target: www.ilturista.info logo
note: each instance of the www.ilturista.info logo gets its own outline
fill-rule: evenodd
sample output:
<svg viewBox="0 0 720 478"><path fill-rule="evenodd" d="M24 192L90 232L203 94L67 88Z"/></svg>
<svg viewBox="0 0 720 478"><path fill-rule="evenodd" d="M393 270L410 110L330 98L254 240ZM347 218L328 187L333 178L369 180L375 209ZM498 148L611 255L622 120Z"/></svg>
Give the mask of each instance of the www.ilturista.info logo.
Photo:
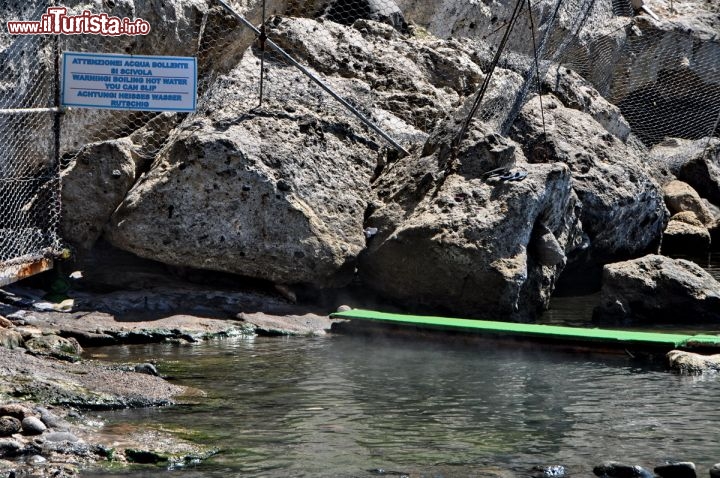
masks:
<svg viewBox="0 0 720 478"><path fill-rule="evenodd" d="M87 10L78 15L68 15L66 7L50 7L42 16L40 21L7 21L8 32L13 35L61 34L67 35L80 34L90 34L108 36L131 35L147 35L151 29L150 23L142 19L131 20L127 18L121 18L114 16L110 16L106 13L94 14Z"/></svg>

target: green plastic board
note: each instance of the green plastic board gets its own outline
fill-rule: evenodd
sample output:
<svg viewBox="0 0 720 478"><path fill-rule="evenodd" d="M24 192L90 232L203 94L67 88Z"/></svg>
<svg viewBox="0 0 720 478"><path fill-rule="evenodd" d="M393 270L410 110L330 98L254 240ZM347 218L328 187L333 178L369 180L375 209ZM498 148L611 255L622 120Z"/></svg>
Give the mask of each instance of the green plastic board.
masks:
<svg viewBox="0 0 720 478"><path fill-rule="evenodd" d="M720 335L694 335L652 332L643 332L594 328L588 328L533 324L425 316L408 315L387 313L367 310L356 309L330 314L335 318L356 319L396 325L408 325L443 330L473 333L501 334L510 336L555 339L598 342L608 344L620 344L624 343L643 344L650 346L665 346L669 348L678 348L687 346L720 347Z"/></svg>

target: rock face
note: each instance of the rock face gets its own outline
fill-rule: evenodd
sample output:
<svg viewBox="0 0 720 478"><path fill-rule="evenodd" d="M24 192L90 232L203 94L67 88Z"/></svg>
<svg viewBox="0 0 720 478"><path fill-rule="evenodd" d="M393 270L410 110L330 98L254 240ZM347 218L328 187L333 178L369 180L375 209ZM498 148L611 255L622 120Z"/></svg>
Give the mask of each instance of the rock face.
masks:
<svg viewBox="0 0 720 478"><path fill-rule="evenodd" d="M692 323L720 320L720 284L699 266L687 260L673 259L656 255L650 255L634 260L606 265L603 271L603 281L600 306L595 310L594 319L602 321L628 320L651 323L658 322Z"/></svg>
<svg viewBox="0 0 720 478"><path fill-rule="evenodd" d="M588 257L591 262L601 263L642 253L659 241L665 221L665 209L660 188L643 166L643 158L637 150L622 142L587 114L564 106L557 98L549 95L544 98L545 115L545 129L542 123L538 98L531 99L522 110L514 127L513 137L522 144L530 163L565 163L572 172L572 186L582 204L581 218L584 231L589 239Z"/></svg>
<svg viewBox="0 0 720 478"><path fill-rule="evenodd" d="M280 283L306 283L318 286L343 285L352 277L354 262L366 244L363 229L364 214L372 198L370 185L383 153L376 139L337 109L326 109L304 91L290 89L282 96L268 98L269 112L250 112L257 101L233 86L258 80L257 56L249 49L243 60L221 83L228 87L211 91L203 108L213 119L198 116L190 131L180 131L142 179L133 188L113 216L105 236L115 247L168 264L229 272ZM397 64L397 51L411 52L415 48L397 37L389 46L385 35L398 35L388 26L367 21L364 33L332 23L305 19L282 19L271 34L281 45L319 69L338 69L325 72L340 92L374 87L386 99L378 101L377 115L393 120L394 130L417 136L418 132L410 123L436 120L481 78L481 71L461 52L451 54L448 42L418 48L429 58L448 57L447 62L411 61ZM293 70L283 70L283 77L291 84L307 82L307 78ZM365 48L380 55L382 45L391 50L375 59L377 70L361 67L372 60ZM411 108L420 95L429 106L425 114ZM393 63L393 69L379 67ZM392 83L401 77L406 83Z"/></svg>
<svg viewBox="0 0 720 478"><path fill-rule="evenodd" d="M565 262L563 256L579 244L579 223L568 168L561 164L528 165L517 147L506 139L484 130L481 123L474 121L455 158L451 149L452 126L437 131L426 145L422 154L405 158L390 167L378 181L377 190L381 203L366 223L379 231L369 242L368 249L362 258L359 270L364 283L385 295L418 306L433 307L472 317L527 320L546 307L556 279ZM486 173L494 168L514 165L527 169L527 178L521 182L486 181Z"/></svg>
<svg viewBox="0 0 720 478"><path fill-rule="evenodd" d="M720 371L720 355L712 355L708 356L684 351L674 350L669 352L666 357L670 368L681 373L690 374L699 374L709 372L716 372Z"/></svg>
<svg viewBox="0 0 720 478"><path fill-rule="evenodd" d="M619 108L609 102L585 79L573 70L559 65L550 69L543 80L543 89L557 97L565 107L581 111L588 114L606 130L622 142L626 142L631 132L630 126L622 115Z"/></svg>
<svg viewBox="0 0 720 478"><path fill-rule="evenodd" d="M389 25L360 19L350 29L331 22L320 23L312 19L279 19L268 33L270 38L305 64L324 74L337 91L351 98L358 98L375 106L373 114L383 127L392 128L391 121L382 121L387 111L423 132L430 131L461 105L466 97L473 94L484 78L483 72L463 45L454 40L410 39L401 36ZM424 141L425 137L421 136L413 139ZM371 90L373 97L366 96Z"/></svg>
<svg viewBox="0 0 720 478"><path fill-rule="evenodd" d="M103 228L116 208L120 204L135 181L138 170L138 161L132 142L126 138L91 144L85 147L76 157L72 164L61 175L64 187L62 191L63 213L61 224L62 235L65 239L84 249L92 247L102 233Z"/></svg>

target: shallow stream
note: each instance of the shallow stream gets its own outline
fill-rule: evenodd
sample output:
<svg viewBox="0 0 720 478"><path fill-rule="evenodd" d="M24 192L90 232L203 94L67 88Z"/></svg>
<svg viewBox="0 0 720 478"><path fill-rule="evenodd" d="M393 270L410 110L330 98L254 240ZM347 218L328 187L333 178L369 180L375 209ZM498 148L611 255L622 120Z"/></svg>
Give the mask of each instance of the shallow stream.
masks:
<svg viewBox="0 0 720 478"><path fill-rule="evenodd" d="M130 346L101 349L113 360L130 363L157 359L161 374L172 376L174 382L205 390L208 396L194 404L158 409L111 412L98 414L107 423L140 423L145 427L190 430L203 442L223 450L219 455L191 469L168 471L143 467L120 474L89 472L82 476L120 476L151 477L172 474L185 477L261 476L266 477L361 477L405 475L435 477L485 476L528 476L532 466L563 464L573 476L592 476L592 467L608 458L651 467L669 460L688 460L697 463L700 477L720 458L720 379L679 376L664 370L661 364L638 362L628 357L570 355L538 350L491 349L448 344L337 336L318 338L276 338L230 339L189 346L165 345Z"/></svg>

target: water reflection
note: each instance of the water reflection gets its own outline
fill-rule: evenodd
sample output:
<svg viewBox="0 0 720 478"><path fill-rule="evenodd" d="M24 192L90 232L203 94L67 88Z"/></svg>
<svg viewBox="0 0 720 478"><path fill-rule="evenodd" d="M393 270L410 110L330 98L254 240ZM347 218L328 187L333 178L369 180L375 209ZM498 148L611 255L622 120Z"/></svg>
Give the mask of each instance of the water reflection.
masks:
<svg viewBox="0 0 720 478"><path fill-rule="evenodd" d="M191 477L248 476L284 477L289 476L377 476L377 469L396 471L415 476L493 476L498 468L524 477L531 466L562 463L578 476L590 476L592 466L608 458L652 466L668 459L692 460L705 469L720 460L718 437L713 431L720 425L720 412L715 405L719 383L713 379L700 380L672 375L658 366L639 365L628 358L606 357L592 359L566 354L462 347L391 340L369 340L343 336L327 338L229 340L189 347L154 345L121 348L114 357L120 361L158 359L161 373L175 376L177 382L206 390L208 397L193 405L146 411L124 411L105 414L108 420L202 429L208 443L226 451L200 468L178 472ZM154 476L162 472L138 471L132 476Z"/></svg>

